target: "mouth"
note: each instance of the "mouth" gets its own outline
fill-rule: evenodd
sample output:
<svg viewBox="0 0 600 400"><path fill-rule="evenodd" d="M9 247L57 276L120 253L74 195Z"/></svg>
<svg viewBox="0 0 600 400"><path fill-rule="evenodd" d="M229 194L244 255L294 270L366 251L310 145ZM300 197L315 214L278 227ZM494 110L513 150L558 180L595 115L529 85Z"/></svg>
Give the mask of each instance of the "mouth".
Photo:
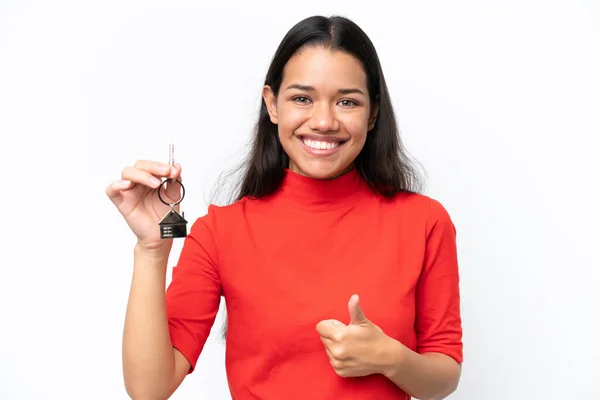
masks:
<svg viewBox="0 0 600 400"><path fill-rule="evenodd" d="M319 155L323 156L333 154L339 150L347 141L339 138L331 137L320 138L316 137L312 137L301 135L298 138L303 148L308 152L312 154Z"/></svg>

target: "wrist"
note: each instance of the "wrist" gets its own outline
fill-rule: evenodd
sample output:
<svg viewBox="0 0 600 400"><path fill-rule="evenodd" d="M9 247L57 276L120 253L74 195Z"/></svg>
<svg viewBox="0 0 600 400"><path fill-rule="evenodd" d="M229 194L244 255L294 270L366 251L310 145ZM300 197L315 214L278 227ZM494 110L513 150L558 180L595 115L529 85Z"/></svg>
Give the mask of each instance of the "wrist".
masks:
<svg viewBox="0 0 600 400"><path fill-rule="evenodd" d="M167 262L169 257L170 251L171 246L164 246L148 245L138 241L134 248L134 257L138 258L140 257L156 262Z"/></svg>
<svg viewBox="0 0 600 400"><path fill-rule="evenodd" d="M385 345L384 357L382 357L383 362L381 366L381 374L390 379L394 376L397 375L397 371L400 369L404 359L405 359L405 354L407 347L400 342L388 336Z"/></svg>

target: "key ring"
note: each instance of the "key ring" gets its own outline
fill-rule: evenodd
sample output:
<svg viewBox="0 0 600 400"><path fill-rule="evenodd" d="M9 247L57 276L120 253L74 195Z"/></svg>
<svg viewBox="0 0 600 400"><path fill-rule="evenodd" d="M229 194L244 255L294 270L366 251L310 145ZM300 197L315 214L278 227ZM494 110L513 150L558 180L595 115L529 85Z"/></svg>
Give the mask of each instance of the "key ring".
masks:
<svg viewBox="0 0 600 400"><path fill-rule="evenodd" d="M180 203L181 203L185 196L185 188L181 181L177 180L179 179L173 179L169 178L164 180L161 184L158 189L158 196L160 201L164 204L171 207L172 208ZM182 190L181 197L177 202L171 204L164 201L162 197L161 198L160 190L165 183L167 183L168 182L176 182L180 185Z"/></svg>

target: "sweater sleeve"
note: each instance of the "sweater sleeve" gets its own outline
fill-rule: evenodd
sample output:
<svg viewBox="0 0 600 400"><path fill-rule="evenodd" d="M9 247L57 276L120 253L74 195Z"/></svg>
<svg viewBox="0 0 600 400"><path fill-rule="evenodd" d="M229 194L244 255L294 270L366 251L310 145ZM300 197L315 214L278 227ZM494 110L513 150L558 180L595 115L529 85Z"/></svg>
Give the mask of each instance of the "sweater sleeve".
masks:
<svg viewBox="0 0 600 400"><path fill-rule="evenodd" d="M186 358L191 366L189 373L193 372L200 354L209 335L217 314L219 307L222 290L218 269L218 257L216 243L209 227L210 223L209 215L196 220L184 242L177 265L173 268L172 279L166 293L166 306L169 331L173 347L177 348Z"/></svg>
<svg viewBox="0 0 600 400"><path fill-rule="evenodd" d="M427 234L425 254L423 269L416 290L416 319L417 353L436 352L445 354L453 358L460 364L463 360L463 354L462 331L460 309L459 274L456 243L456 229L449 215L445 209L438 201L431 199L429 220L427 226Z"/></svg>

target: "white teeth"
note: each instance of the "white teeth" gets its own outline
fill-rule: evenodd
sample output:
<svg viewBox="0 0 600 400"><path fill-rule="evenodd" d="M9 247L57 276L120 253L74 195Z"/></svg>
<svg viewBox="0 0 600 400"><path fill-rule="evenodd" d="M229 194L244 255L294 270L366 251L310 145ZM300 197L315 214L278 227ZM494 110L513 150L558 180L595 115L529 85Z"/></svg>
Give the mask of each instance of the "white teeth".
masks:
<svg viewBox="0 0 600 400"><path fill-rule="evenodd" d="M303 143L307 146L314 149L326 149L330 150L335 148L339 146L340 144L341 143L337 142L319 141L303 138Z"/></svg>

